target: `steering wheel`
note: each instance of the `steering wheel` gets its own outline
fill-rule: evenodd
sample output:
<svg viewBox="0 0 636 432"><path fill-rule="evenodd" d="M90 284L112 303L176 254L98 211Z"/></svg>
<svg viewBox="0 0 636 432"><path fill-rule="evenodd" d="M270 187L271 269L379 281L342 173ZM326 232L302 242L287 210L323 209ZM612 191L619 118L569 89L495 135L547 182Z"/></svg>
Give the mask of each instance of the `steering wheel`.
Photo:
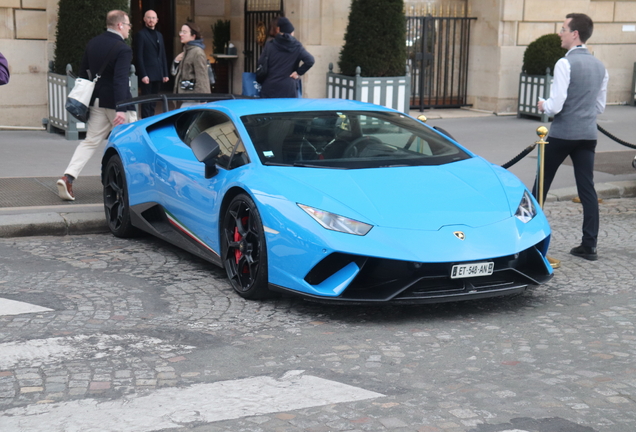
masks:
<svg viewBox="0 0 636 432"><path fill-rule="evenodd" d="M357 157L365 147L372 143L382 144L382 141L376 137L372 136L361 136L352 141L343 151L343 157L347 158L350 157ZM360 146L358 149L358 145L364 143L364 146Z"/></svg>
<svg viewBox="0 0 636 432"><path fill-rule="evenodd" d="M318 154L316 149L307 139L303 138L301 141L298 157L298 161L310 160L314 160L318 158Z"/></svg>

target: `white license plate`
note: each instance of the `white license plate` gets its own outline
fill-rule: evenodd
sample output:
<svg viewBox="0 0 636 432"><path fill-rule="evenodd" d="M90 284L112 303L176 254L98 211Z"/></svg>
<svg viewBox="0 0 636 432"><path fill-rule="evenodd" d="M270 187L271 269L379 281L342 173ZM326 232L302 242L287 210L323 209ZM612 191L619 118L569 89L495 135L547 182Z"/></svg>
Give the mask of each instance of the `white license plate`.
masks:
<svg viewBox="0 0 636 432"><path fill-rule="evenodd" d="M475 263L456 265L453 266L451 272L451 279L462 278L475 277L491 275L494 269L494 262L478 262L480 263Z"/></svg>

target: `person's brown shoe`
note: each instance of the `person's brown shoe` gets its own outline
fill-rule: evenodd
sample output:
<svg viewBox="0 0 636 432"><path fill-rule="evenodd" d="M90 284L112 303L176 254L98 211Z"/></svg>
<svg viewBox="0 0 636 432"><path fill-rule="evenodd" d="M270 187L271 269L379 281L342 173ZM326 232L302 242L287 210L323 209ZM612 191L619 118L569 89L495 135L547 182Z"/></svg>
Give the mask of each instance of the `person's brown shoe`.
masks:
<svg viewBox="0 0 636 432"><path fill-rule="evenodd" d="M572 202L577 203L581 203L580 197L577 196L572 199ZM603 203L603 199L602 198L598 198L598 203Z"/></svg>
<svg viewBox="0 0 636 432"><path fill-rule="evenodd" d="M61 199L65 200L74 201L75 199L72 187L72 183L69 182L68 178L65 174L63 177L58 180L56 184L58 189L58 193Z"/></svg>

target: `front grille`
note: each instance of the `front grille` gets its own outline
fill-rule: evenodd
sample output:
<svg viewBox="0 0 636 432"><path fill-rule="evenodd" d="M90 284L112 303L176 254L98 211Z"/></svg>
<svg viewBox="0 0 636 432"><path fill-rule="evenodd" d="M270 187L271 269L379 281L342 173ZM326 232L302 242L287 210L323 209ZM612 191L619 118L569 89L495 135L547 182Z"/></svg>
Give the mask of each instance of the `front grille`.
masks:
<svg viewBox="0 0 636 432"><path fill-rule="evenodd" d="M532 247L518 254L493 259L494 265L494 274L487 276L457 279L451 279L450 274L452 266L463 262L433 263L416 263L403 261L365 257L335 253L326 258L311 271L304 280L315 286L330 276L353 261L360 267L360 272L339 298L343 300L364 300L375 301L412 300L464 295L494 293L521 289L528 285L538 284L548 280L551 276L537 247Z"/></svg>

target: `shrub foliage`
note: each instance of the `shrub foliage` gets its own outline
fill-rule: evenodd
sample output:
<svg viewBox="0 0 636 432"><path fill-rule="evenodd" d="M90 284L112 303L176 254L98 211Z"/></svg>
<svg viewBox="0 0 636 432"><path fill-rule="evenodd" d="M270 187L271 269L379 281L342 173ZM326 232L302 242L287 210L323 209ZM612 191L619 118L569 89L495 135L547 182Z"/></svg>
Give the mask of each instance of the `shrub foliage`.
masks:
<svg viewBox="0 0 636 432"><path fill-rule="evenodd" d="M567 50L561 47L561 38L556 34L548 34L540 37L528 45L524 53L522 71L531 75L546 75L546 68L549 68L553 75L555 63L564 56Z"/></svg>
<svg viewBox="0 0 636 432"><path fill-rule="evenodd" d="M74 75L77 75L85 48L89 40L106 30L106 16L109 11L117 9L129 12L129 0L60 0L59 5L56 35L55 57L53 71L59 74L66 74L66 65L71 63Z"/></svg>
<svg viewBox="0 0 636 432"><path fill-rule="evenodd" d="M211 26L213 35L213 53L224 53L225 51L226 44L228 44L230 40L230 20L223 20L219 19L216 23Z"/></svg>
<svg viewBox="0 0 636 432"><path fill-rule="evenodd" d="M356 67L360 66L362 76L369 76L383 77L404 75L407 56L406 51L406 23L403 0L352 0L344 44L341 50L338 65L342 74L354 76Z"/></svg>

